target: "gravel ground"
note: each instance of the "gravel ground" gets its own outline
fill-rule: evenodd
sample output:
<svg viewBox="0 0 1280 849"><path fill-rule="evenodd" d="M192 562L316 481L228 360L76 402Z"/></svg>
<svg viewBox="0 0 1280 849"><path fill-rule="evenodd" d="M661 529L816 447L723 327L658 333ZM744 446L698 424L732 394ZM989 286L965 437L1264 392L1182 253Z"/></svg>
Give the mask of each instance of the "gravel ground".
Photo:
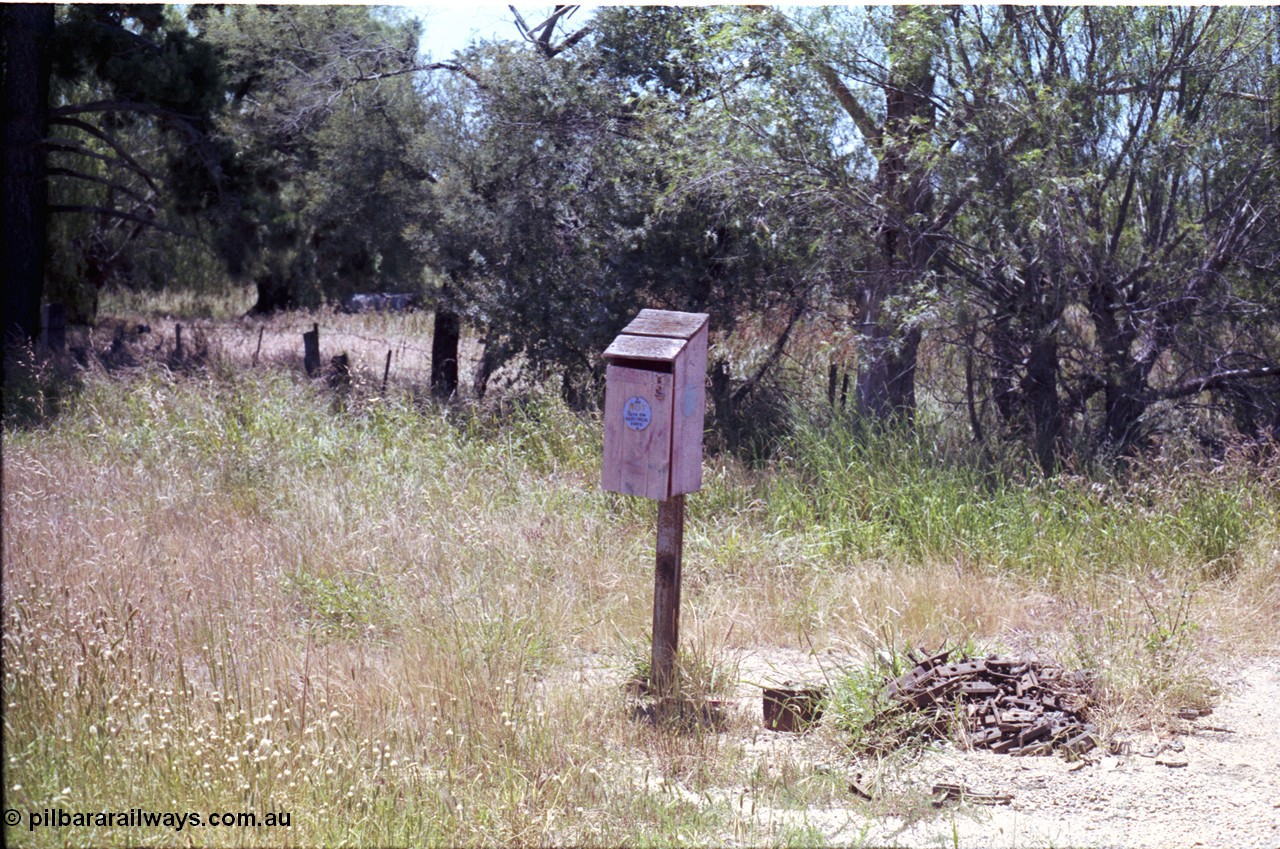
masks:
<svg viewBox="0 0 1280 849"><path fill-rule="evenodd" d="M929 753L881 785L899 792L915 790L923 797L935 783L959 784L975 793L1009 795L1009 803L997 805L950 801L909 823L890 814L875 817L868 804L851 797L849 805L789 813L792 824L821 832L829 844L984 847L1072 846L1077 847L1280 847L1280 657L1265 657L1243 663L1238 679L1229 683L1226 698L1210 715L1184 723L1176 737L1133 736L1125 754L1096 756L1070 764L1062 756L1018 758L981 751L942 750ZM805 747L814 755L817 749L801 735L770 734L775 751ZM763 677L778 680L754 659L743 665ZM812 670L796 669L790 657L776 666L792 666L798 681ZM857 767L817 765L820 769ZM751 709L744 695L742 709Z"/></svg>

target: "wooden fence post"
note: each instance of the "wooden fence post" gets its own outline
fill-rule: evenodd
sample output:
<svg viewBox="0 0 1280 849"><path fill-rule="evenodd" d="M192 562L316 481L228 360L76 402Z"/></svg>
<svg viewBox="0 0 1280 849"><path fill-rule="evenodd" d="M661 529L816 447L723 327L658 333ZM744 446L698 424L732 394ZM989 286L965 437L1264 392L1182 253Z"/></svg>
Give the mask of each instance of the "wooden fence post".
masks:
<svg viewBox="0 0 1280 849"><path fill-rule="evenodd" d="M262 343L264 330L265 330L265 325L261 325L258 337L257 345L252 360L252 366L256 367Z"/></svg>
<svg viewBox="0 0 1280 849"><path fill-rule="evenodd" d="M182 335L183 327L180 323L175 325L175 344L174 359L180 361L183 357L183 352Z"/></svg>
<svg viewBox="0 0 1280 849"><path fill-rule="evenodd" d="M319 331L317 323L313 323L313 330L303 333L304 353L304 369L308 377L313 377L320 367Z"/></svg>
<svg viewBox="0 0 1280 849"><path fill-rule="evenodd" d="M381 389L381 394L385 396L387 388L388 381L392 358L392 350L389 348L386 360Z"/></svg>

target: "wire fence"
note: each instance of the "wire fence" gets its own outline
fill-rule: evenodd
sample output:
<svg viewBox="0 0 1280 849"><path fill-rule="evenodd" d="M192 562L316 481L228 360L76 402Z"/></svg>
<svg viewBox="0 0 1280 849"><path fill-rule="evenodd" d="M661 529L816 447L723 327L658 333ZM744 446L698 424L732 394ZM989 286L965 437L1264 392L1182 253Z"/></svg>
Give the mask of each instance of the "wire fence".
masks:
<svg viewBox="0 0 1280 849"><path fill-rule="evenodd" d="M412 315L374 320L386 325L383 333L353 325L363 317L305 315L256 321L234 321L156 319L149 325L109 328L116 341L127 337L158 355L183 357L199 352L250 367L269 365L303 368L305 360L305 334L318 333L318 368L323 372L332 371L335 357L346 356L345 370L355 379L398 385L426 386L430 383L432 359L431 339L426 320ZM461 385L468 385L481 348L476 340L464 339L459 356L459 377ZM109 339L94 339L91 331L91 348L102 349L113 343Z"/></svg>

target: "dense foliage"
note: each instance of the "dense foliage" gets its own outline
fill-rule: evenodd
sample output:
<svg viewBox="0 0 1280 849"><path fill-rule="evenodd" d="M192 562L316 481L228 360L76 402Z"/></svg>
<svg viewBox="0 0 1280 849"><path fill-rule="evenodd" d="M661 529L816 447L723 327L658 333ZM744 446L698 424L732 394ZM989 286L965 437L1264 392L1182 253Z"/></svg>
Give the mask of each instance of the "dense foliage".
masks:
<svg viewBox="0 0 1280 849"><path fill-rule="evenodd" d="M465 327L484 340L474 393L506 362L561 375L566 397L582 403L608 340L639 306L706 311L714 318L713 397L722 424L770 390L796 347L830 350L832 366L852 369L855 416L884 425L942 419L980 442L1021 444L1042 470L1138 453L1179 432L1208 445L1280 434L1280 208L1280 13L1271 8L1067 7L603 7L590 14L560 6L535 25L516 15L510 40L475 44L442 62L418 57L420 24L395 11L365 7L171 7L106 5L58 7L52 25L5 10L5 105L15 124L6 140L6 221L32 220L50 246L43 276L12 277L9 324L32 337L31 292L78 302L89 319L97 286L178 286L196 281L253 280L261 312L331 301L357 290L416 291L437 311L432 388L442 398L458 393L458 344ZM749 316L766 316L769 335L757 357L733 359L733 331ZM41 242L13 238L5 267L28 268ZM44 112L21 99L47 73ZM47 169L49 198L35 189Z"/></svg>

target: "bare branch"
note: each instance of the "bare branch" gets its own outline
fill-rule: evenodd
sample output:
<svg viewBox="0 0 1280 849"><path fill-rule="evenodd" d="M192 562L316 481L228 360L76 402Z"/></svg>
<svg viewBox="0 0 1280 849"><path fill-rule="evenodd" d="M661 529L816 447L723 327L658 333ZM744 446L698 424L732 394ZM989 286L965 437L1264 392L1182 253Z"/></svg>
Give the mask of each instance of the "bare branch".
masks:
<svg viewBox="0 0 1280 849"><path fill-rule="evenodd" d="M115 157L93 151L76 141L69 139L55 137L47 139L43 142L44 147L52 151L60 151L74 154L99 161L114 167L123 167L136 173L147 182L149 187L154 191L158 192L159 190L149 172L139 166L135 168L133 164L119 157Z"/></svg>
<svg viewBox="0 0 1280 849"><path fill-rule="evenodd" d="M1222 371L1189 380L1176 385L1155 390L1153 394L1156 399L1168 400L1196 395L1206 391L1217 389L1241 382L1267 378L1280 378L1280 364L1246 369L1237 369Z"/></svg>
<svg viewBox="0 0 1280 849"><path fill-rule="evenodd" d="M473 78L472 74L465 68L457 63L449 62L435 62L424 65L410 65L396 70L381 72L361 73L350 79L351 83L369 82L411 74L439 70L446 70L457 73L461 73L469 78Z"/></svg>
<svg viewBox="0 0 1280 849"><path fill-rule="evenodd" d="M96 126L75 118L61 117L55 119L51 118L49 123L80 129L105 143L116 153L118 160L144 180L152 191L159 192L158 181L151 172L134 159L113 136ZM58 140L50 139L50 142L65 141L71 146L81 148L78 152L70 147L62 148L71 152L90 153L87 149L70 140Z"/></svg>
<svg viewBox="0 0 1280 849"><path fill-rule="evenodd" d="M782 333L776 340L772 349L761 365L752 376L747 379L733 394L731 398L732 403L736 405L741 403L753 390L779 360L784 352L791 335L807 306L808 301L806 297L800 297L795 300L787 326Z"/></svg>
<svg viewBox="0 0 1280 849"><path fill-rule="evenodd" d="M808 47L803 47L804 51L811 59L824 83L869 143L876 148L881 147L883 142L883 131L875 123L857 98L842 81L836 71L829 65L816 59Z"/></svg>
<svg viewBox="0 0 1280 849"><path fill-rule="evenodd" d="M572 47L590 33L590 27L584 27L574 33L561 42L556 49L557 54L565 51Z"/></svg>
<svg viewBox="0 0 1280 849"><path fill-rule="evenodd" d="M517 27L520 31L522 36L528 40L532 40L529 28L524 18L513 5L507 6L514 16Z"/></svg>
<svg viewBox="0 0 1280 849"><path fill-rule="evenodd" d="M100 100L87 103L70 104L50 109L49 113L52 118L91 113L116 112L131 112L176 118L187 121L195 121L197 117L143 102L123 100Z"/></svg>
<svg viewBox="0 0 1280 849"><path fill-rule="evenodd" d="M552 39L556 25L561 19L571 15L580 8L576 5L557 5L550 17L531 28L513 5L508 7L514 16L516 25L524 39L534 45L548 59L553 58L576 44L590 32L590 27L583 27L557 44L553 44Z"/></svg>
<svg viewBox="0 0 1280 849"><path fill-rule="evenodd" d="M1224 91L1222 93L1225 97L1259 103L1267 104L1271 102L1271 98L1261 95L1238 91Z"/></svg>
<svg viewBox="0 0 1280 849"><path fill-rule="evenodd" d="M184 237L194 238L196 234L190 231L183 230L161 223L158 219L112 208L88 205L51 205L47 208L50 213L65 214L95 214L135 222L146 225L156 230L167 232Z"/></svg>
<svg viewBox="0 0 1280 849"><path fill-rule="evenodd" d="M108 179L69 168L59 167L49 167L46 172L51 176L64 176L99 184L127 195L140 203L149 204L153 202L154 197L149 198L128 186Z"/></svg>
<svg viewBox="0 0 1280 849"><path fill-rule="evenodd" d="M555 24L559 21L560 18L576 10L578 6L567 5L557 7L551 16L541 23L530 30L531 35L541 32L538 41L545 47L549 47L551 36L554 31Z"/></svg>

